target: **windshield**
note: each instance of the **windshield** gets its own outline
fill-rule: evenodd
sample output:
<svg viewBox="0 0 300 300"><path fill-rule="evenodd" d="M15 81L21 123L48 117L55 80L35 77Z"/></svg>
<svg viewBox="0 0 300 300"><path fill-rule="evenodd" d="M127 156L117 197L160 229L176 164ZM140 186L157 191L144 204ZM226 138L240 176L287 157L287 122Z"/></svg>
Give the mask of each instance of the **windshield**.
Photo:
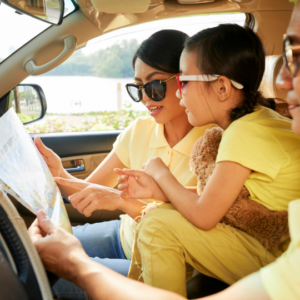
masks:
<svg viewBox="0 0 300 300"><path fill-rule="evenodd" d="M0 2L0 44L1 44L0 51L0 65L2 61L3 61L32 39L52 25L49 24L29 16L17 12L12 8ZM65 3L65 8L64 17L65 17L75 10L75 7L71 0L67 0Z"/></svg>

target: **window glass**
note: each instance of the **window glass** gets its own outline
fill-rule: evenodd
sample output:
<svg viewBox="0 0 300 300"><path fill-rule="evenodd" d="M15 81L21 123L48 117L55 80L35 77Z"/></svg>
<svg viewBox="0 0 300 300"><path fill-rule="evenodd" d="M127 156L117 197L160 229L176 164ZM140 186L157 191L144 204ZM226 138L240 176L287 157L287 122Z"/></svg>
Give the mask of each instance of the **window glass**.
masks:
<svg viewBox="0 0 300 300"><path fill-rule="evenodd" d="M12 8L0 2L0 39L1 43L0 52L0 63L32 39L45 30L52 25L24 14L21 14L17 12ZM73 10L74 12L75 7L71 0L65 0L65 9L64 16L69 15Z"/></svg>
<svg viewBox="0 0 300 300"><path fill-rule="evenodd" d="M96 130L118 130L123 129L136 118L143 115L149 115L147 110L142 103L136 103L131 100L125 88L125 84L133 82L134 72L132 68L132 57L141 42L158 30L167 29L176 29L185 32L190 36L205 28L217 26L224 23L234 23L244 26L246 18L245 14L236 13L229 14L201 15L163 20L142 24L114 31L90 41L86 47L77 51L64 63L47 73L39 76L30 76L23 82L38 84L44 91L47 101L48 110L44 119L28 126L27 130L34 133L45 132L85 131Z"/></svg>

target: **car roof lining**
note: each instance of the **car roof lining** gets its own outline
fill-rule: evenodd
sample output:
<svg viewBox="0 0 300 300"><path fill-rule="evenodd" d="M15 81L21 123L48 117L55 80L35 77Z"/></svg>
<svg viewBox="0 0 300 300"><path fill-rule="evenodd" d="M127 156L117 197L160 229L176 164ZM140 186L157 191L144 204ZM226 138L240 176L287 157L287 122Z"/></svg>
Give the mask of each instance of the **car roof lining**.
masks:
<svg viewBox="0 0 300 300"><path fill-rule="evenodd" d="M239 0L239 2L226 0L218 0L212 3L192 5L181 5L175 0L153 0L149 7L148 11L141 13L121 13L115 14L100 12L95 9L90 1L82 0L77 0L80 9L66 17L62 25L51 27L22 47L0 65L0 80L6 84L0 84L0 98L15 86L29 76L23 67L30 59L34 60L37 65L42 65L57 57L64 47L63 39L69 36L74 36L77 40L77 48L81 48L90 40L106 33L117 29L144 23L150 21L192 15L212 13L231 12L238 12L251 13L255 20L255 24L254 29L262 39L266 50L267 55L275 55L282 54L282 36L288 25L291 14L293 8L293 4L286 0ZM57 61L57 66L64 61Z"/></svg>

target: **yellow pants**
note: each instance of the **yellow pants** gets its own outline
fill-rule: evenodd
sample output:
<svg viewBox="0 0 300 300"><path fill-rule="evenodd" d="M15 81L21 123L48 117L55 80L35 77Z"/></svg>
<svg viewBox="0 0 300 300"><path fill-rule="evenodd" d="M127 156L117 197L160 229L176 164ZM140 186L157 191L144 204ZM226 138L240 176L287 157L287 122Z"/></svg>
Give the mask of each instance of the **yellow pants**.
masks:
<svg viewBox="0 0 300 300"><path fill-rule="evenodd" d="M220 223L213 229L209 231L203 231L194 226L188 221L170 204L161 204L154 209L148 211L143 219L136 227L135 238L132 261L128 276L133 279L142 281L152 286L175 292L186 297L186 264L190 265L203 274L216 278L225 282L231 284L251 273L272 262L283 253L281 250L271 252L267 250L253 237L242 231Z"/></svg>

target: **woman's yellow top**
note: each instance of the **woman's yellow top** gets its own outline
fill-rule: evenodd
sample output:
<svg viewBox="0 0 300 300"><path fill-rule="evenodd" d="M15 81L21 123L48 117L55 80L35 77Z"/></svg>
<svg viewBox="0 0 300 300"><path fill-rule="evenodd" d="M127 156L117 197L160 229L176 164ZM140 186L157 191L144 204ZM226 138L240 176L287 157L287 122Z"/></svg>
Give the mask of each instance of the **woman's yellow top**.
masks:
<svg viewBox="0 0 300 300"><path fill-rule="evenodd" d="M217 158L217 163L223 161L230 161L238 163L252 170L252 172L246 181L245 185L249 191L251 199L260 203L269 209L276 211L287 210L289 201L300 198L300 186L299 182L300 162L300 137L293 132L291 128L292 121L272 110L261 106L257 106L254 112L243 117L235 121L225 130L221 141Z"/></svg>
<svg viewBox="0 0 300 300"><path fill-rule="evenodd" d="M154 157L160 157L169 168L171 172L182 185L187 186L196 186L196 178L190 170L189 164L191 151L194 144L199 138L203 136L206 129L211 128L216 125L209 125L201 127L195 127L177 144L172 149L164 136L164 125L156 123L152 117L140 117L126 128L118 137L114 144L113 148L118 157L127 168L136 169L142 169L142 165L150 159ZM122 247L127 258L131 259L132 254L133 236L133 229L135 222L127 215L121 215L122 222L120 229L120 236ZM154 202L152 199L142 201L149 202Z"/></svg>

